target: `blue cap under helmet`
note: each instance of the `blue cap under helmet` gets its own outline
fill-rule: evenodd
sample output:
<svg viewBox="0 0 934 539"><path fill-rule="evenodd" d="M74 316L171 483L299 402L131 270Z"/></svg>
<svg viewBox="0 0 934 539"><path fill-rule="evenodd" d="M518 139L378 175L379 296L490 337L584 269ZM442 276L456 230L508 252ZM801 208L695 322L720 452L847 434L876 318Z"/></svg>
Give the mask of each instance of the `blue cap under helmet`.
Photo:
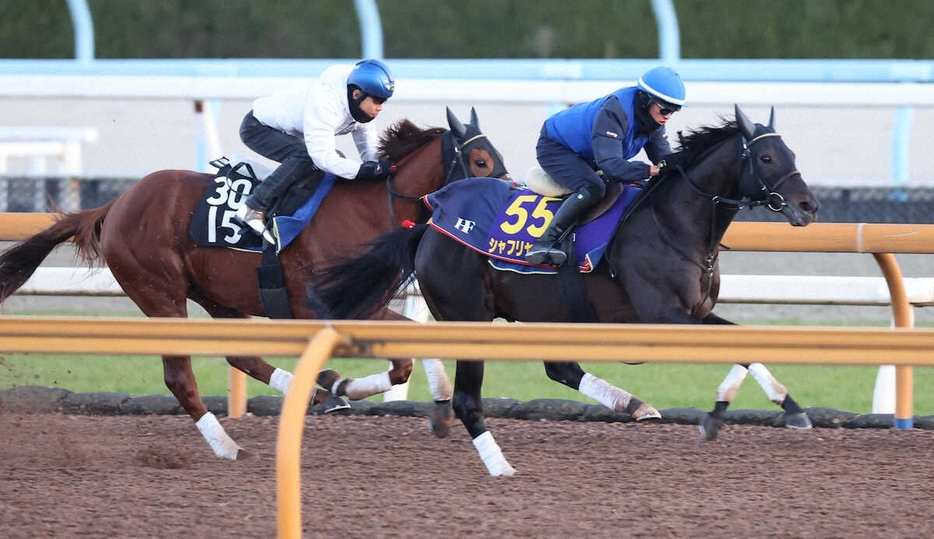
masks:
<svg viewBox="0 0 934 539"><path fill-rule="evenodd" d="M661 101L681 107L686 104L685 98L686 94L684 84L679 74L669 67L656 67L644 73L637 83L637 87Z"/></svg>
<svg viewBox="0 0 934 539"><path fill-rule="evenodd" d="M361 89L365 94L383 99L388 99L393 95L394 89L394 80L388 66L380 60L374 59L366 59L357 63L347 79L347 84L355 86Z"/></svg>

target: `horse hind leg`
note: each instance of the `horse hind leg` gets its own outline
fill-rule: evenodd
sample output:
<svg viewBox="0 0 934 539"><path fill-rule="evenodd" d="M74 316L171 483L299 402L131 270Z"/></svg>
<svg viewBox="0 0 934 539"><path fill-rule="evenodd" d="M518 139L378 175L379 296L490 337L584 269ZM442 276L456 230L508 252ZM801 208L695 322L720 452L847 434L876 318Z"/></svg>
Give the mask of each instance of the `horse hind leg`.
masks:
<svg viewBox="0 0 934 539"><path fill-rule="evenodd" d="M623 389L615 386L604 380L584 371L577 362L545 362L545 370L549 378L578 391L583 395L596 401L615 412L629 414L632 419L637 422L648 422L660 420L662 415L649 404L642 401Z"/></svg>

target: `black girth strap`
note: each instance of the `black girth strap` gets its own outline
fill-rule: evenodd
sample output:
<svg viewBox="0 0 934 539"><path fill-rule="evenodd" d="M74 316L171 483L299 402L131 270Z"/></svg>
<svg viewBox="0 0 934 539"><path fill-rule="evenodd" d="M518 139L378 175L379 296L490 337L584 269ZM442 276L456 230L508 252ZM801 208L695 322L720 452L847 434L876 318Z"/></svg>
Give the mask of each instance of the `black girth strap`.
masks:
<svg viewBox="0 0 934 539"><path fill-rule="evenodd" d="M561 247L567 255L567 260L557 270L559 282L565 301L565 305L571 323L596 323L596 317L588 298L581 273L577 264L574 249L573 232L563 240Z"/></svg>
<svg viewBox="0 0 934 539"><path fill-rule="evenodd" d="M261 266L257 267L257 273L261 298L268 317L272 319L290 319L294 318L290 305L288 293L285 287L284 273L276 252L276 247L266 242L263 252L263 261Z"/></svg>

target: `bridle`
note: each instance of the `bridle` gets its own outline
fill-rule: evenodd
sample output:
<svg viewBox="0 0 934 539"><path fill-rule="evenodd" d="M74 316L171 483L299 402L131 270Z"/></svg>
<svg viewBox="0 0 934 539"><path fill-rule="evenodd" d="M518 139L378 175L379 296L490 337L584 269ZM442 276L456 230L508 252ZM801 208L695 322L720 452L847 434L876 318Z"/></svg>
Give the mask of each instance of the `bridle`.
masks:
<svg viewBox="0 0 934 539"><path fill-rule="evenodd" d="M753 146L765 138L782 136L777 133L769 132L756 136L747 142L745 136L741 135L740 144L740 175L738 184L742 199L731 199L708 193L701 189L680 164L675 167L695 192L711 201L711 229L708 235L709 241L703 263L697 261L686 254L662 232L662 240L683 258L701 268L707 276L707 297L712 292L713 276L717 264L718 254L717 224L718 207L724 206L735 210L748 209L758 206L765 206L773 212L779 212L788 205L784 198L777 190L786 180L801 173L795 168L774 182L771 187L767 186L757 172L752 150ZM652 212L653 218L660 231L664 230L653 205Z"/></svg>
<svg viewBox="0 0 934 539"><path fill-rule="evenodd" d="M452 131L448 130L441 136L441 150L445 173L444 186L456 180L470 177L471 173L465 159L465 154L469 154L470 150L482 140L487 138L486 134L480 132L460 143ZM420 201L424 195L408 195L395 191L392 186L392 181L395 176L395 172L386 179L390 220L395 226L396 222L392 203L394 198L410 201ZM498 162L493 172L497 173L502 166ZM504 168L502 174L506 173Z"/></svg>

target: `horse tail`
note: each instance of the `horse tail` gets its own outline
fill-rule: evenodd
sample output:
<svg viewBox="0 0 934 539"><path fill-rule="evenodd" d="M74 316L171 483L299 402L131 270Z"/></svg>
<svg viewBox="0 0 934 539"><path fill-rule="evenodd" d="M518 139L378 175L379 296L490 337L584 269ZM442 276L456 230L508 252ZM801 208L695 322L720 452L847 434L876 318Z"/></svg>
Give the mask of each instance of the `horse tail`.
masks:
<svg viewBox="0 0 934 539"><path fill-rule="evenodd" d="M363 319L371 317L414 279L416 250L429 225L421 224L411 228L399 228L376 238L365 245L366 251L356 257L346 259L316 274L308 288L307 307L313 309L321 319Z"/></svg>
<svg viewBox="0 0 934 539"><path fill-rule="evenodd" d="M19 289L32 275L45 258L59 245L73 237L77 256L91 268L100 264L103 258L101 250L100 237L102 223L113 202L96 209L64 214L56 219L55 223L48 228L15 245L0 256L0 303Z"/></svg>

